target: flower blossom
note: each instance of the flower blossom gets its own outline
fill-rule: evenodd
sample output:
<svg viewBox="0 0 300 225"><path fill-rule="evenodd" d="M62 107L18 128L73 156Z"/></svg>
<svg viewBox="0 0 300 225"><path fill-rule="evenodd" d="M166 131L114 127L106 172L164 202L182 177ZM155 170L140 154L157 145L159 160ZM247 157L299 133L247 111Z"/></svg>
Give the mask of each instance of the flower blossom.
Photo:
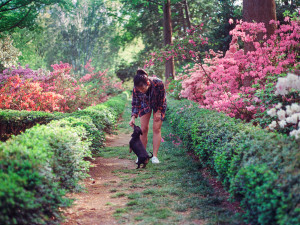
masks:
<svg viewBox="0 0 300 225"><path fill-rule="evenodd" d="M284 110L280 109L277 113L279 120L284 120L285 118L285 116L286 112Z"/></svg>
<svg viewBox="0 0 300 225"><path fill-rule="evenodd" d="M272 122L269 126L270 130L274 130L277 125L276 121L272 121Z"/></svg>
<svg viewBox="0 0 300 225"><path fill-rule="evenodd" d="M272 117L276 116L276 110L277 109L273 108L267 111L267 113L268 115Z"/></svg>

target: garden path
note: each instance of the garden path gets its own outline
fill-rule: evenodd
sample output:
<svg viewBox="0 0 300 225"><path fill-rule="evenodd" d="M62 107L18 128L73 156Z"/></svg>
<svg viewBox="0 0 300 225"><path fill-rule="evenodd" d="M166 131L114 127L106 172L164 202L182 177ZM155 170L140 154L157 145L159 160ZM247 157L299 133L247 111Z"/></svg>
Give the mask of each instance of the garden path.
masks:
<svg viewBox="0 0 300 225"><path fill-rule="evenodd" d="M235 224L243 224L237 212L241 212L238 203L232 203L228 201L229 194L225 192L221 184L205 169L201 165L192 154L188 154L183 146L174 144L179 138L175 135L171 135L172 131L166 120L163 124L162 133L164 140L161 144L159 155L161 163L154 165L150 162L145 169L136 170L135 162L136 157L133 153L129 154L128 145L132 131L128 124L130 117L130 108L128 104L118 125L116 134L106 136L106 146L95 159L91 162L93 166L90 170L91 177L85 180L86 192L72 194L71 197L76 199L73 206L65 211L66 220L62 225L73 225L78 224L82 225L141 224ZM152 147L152 119L150 122L148 152ZM138 119L135 124L139 125Z"/></svg>
<svg viewBox="0 0 300 225"><path fill-rule="evenodd" d="M72 225L83 224L87 225L110 224L117 224L117 220L112 216L116 208L126 206L127 200L123 198L113 198L114 190L113 192L112 185L117 187L121 180L113 171L125 169L135 169L135 164L131 161L127 159L110 158L96 157L91 163L92 166L89 173L91 177L84 181L84 186L86 187L86 191L81 193L75 193L69 196L76 199L72 208L66 210L65 215L67 218L63 225ZM117 135L116 134L108 135L106 137L106 146L110 147L126 146L131 135L122 133Z"/></svg>

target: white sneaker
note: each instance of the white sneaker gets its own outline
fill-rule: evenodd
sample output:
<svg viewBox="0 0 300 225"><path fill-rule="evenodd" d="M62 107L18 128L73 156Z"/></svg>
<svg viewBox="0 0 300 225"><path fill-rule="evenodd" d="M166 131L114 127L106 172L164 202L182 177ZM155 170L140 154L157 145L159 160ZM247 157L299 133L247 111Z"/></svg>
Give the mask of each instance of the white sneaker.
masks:
<svg viewBox="0 0 300 225"><path fill-rule="evenodd" d="M152 159L152 163L155 164L159 164L160 162L157 157L153 156Z"/></svg>

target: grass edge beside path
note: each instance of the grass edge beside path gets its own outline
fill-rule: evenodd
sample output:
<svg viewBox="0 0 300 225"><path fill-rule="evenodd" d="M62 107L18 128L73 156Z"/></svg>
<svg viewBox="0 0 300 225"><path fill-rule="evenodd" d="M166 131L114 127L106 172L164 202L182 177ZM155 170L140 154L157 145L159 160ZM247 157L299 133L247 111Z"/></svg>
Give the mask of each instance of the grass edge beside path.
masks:
<svg viewBox="0 0 300 225"><path fill-rule="evenodd" d="M204 177L200 170L203 166L187 154L185 147L181 145L178 137L172 134L172 130L167 121L164 121L162 129L162 134L164 141L161 145L158 155L161 163L153 165L150 161L146 169L134 170L118 170L113 172L123 180L118 187L113 190L115 198L124 198L128 201L126 207L116 209L114 215L117 220L122 224L234 224L243 224L241 218L232 207L228 207L227 198L222 191L220 192L221 187L215 188L210 184L209 179L214 179L206 174ZM100 157L116 157L130 159L134 162L136 158L135 153L129 154L128 146L122 147L107 147L101 150ZM118 133L131 133L132 131L128 124L130 119L131 109L129 100L122 118L118 126ZM151 118L148 140L147 152L152 151L152 120ZM139 125L139 120L136 120L136 124Z"/></svg>

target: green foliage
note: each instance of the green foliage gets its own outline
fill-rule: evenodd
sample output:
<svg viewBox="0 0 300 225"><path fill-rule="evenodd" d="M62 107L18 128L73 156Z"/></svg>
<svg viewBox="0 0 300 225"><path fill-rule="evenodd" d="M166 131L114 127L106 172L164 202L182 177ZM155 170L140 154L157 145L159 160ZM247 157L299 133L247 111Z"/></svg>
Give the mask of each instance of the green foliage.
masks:
<svg viewBox="0 0 300 225"><path fill-rule="evenodd" d="M124 82L129 80L133 78L136 73L136 71L138 67L138 63L137 62L129 63L124 62L126 61L121 61L121 62L116 70L116 74L118 78L122 80Z"/></svg>
<svg viewBox="0 0 300 225"><path fill-rule="evenodd" d="M276 17L278 21L283 22L284 22L285 15L286 16L291 16L292 18L291 14L298 14L299 6L299 0L292 1L282 0L275 0L276 6ZM298 11L297 9L298 7Z"/></svg>
<svg viewBox="0 0 300 225"><path fill-rule="evenodd" d="M248 222L256 221L257 224L276 224L277 216L281 213L277 210L281 203L286 201L284 194L275 188L277 183L278 177L274 172L270 170L266 164L257 165L253 165L253 164L246 167L240 169L232 182L231 191L237 197L241 199L241 205L247 210L245 214L246 220Z"/></svg>
<svg viewBox="0 0 300 225"><path fill-rule="evenodd" d="M62 218L59 208L70 206L71 202L70 200L64 197L65 191L58 187L58 183L54 182L43 174L39 173L38 170L41 162L18 158L12 156L8 158L1 151L0 156L0 179L1 183L0 190L0 220L1 224L57 224L57 221Z"/></svg>
<svg viewBox="0 0 300 225"><path fill-rule="evenodd" d="M66 127L64 126L75 127L84 127L87 133L88 138L92 143L90 147L93 154L96 154L104 145L105 139L105 135L103 130L98 130L91 117L87 116L81 116L77 118L71 116L57 121L52 121L51 124L55 126Z"/></svg>
<svg viewBox="0 0 300 225"><path fill-rule="evenodd" d="M180 94L182 90L182 85L181 80L170 79L169 82L168 88L167 90L169 94L169 96L175 99L179 100L180 98Z"/></svg>
<svg viewBox="0 0 300 225"><path fill-rule="evenodd" d="M270 117L267 113L268 109L275 107L276 104L281 103L283 107L290 105L299 101L299 94L297 90L290 90L289 93L284 96L278 95L275 94L276 88L276 84L279 78L287 76L287 73L281 73L281 74L269 76L266 77L266 84L264 89L258 89L254 95L260 100L259 102L253 101L253 105L258 106L263 105L266 109L265 111L261 112L259 108L257 113L255 114L255 118L250 121L254 124L259 124L262 128L266 128L275 118ZM283 134L288 134L295 128L290 125L283 128L278 128L278 131ZM289 71L293 74L299 68L290 68ZM255 85L251 86L255 88Z"/></svg>
<svg viewBox="0 0 300 225"><path fill-rule="evenodd" d="M189 150L194 151L199 158L202 164L211 168L216 172L219 178L229 190L233 197L240 201L246 212L245 219L248 223L255 224L295 224L300 221L299 212L299 185L300 176L299 165L299 143L294 138L269 132L245 123L217 112L204 109L199 109L197 105L187 100L176 100L168 99L168 119L175 130Z"/></svg>
<svg viewBox="0 0 300 225"><path fill-rule="evenodd" d="M43 124L47 123L56 118L57 119L62 117L63 115L62 113L54 112L56 113L51 113L36 111L28 111L22 110L24 111L14 110L0 110L0 123L1 127L0 132L0 140L4 141L8 139L12 134L16 135L25 130L33 126L38 123Z"/></svg>
<svg viewBox="0 0 300 225"><path fill-rule="evenodd" d="M33 27L36 23L36 19L38 16L40 11L44 9L48 6L58 4L61 6L67 6L70 2L67 0L42 0L38 1L30 0L3 0L0 5L0 16L1 20L0 25L0 32L9 31L17 27L21 28L28 27Z"/></svg>
<svg viewBox="0 0 300 225"><path fill-rule="evenodd" d="M128 93L124 92L123 94L117 96L110 99L104 103L95 106L91 106L83 110L80 110L75 112L71 114L70 115L74 117L89 116L92 120L98 130L102 130L108 133L111 133L116 123L118 118L123 111L125 106L125 99L127 99Z"/></svg>
<svg viewBox="0 0 300 225"><path fill-rule="evenodd" d="M78 182L87 177L90 164L86 159L91 157L91 150L95 151L104 146L104 136L103 129L111 129L124 108L129 93L125 92L123 94L112 98L105 103L92 107L84 113L74 114L65 114L63 119L62 113L58 115L59 121L57 118L46 125L36 125L17 136L13 136L4 143L0 143L0 224L58 224L63 218L61 209L70 206L71 200L63 196L68 192L73 192L83 189ZM11 111L11 114L7 113L8 117L1 116L9 121L15 120L20 122L20 118L31 118L29 114L37 115L36 118L43 118L41 114L47 118L55 119L55 115L49 117L49 114L32 112L23 112L23 117L12 116L10 115L17 112ZM100 122L101 126L97 126L92 122Z"/></svg>
<svg viewBox="0 0 300 225"><path fill-rule="evenodd" d="M65 192L77 190L80 188L78 181L86 177L89 166L89 162L83 160L85 156L90 156L89 146L89 142L81 141L85 135L84 128L56 127L41 125L37 125L27 130L22 134L17 136L13 136L10 140L0 145L1 184L0 197L1 195L0 218L1 224L53 224L62 219L61 211L59 208L65 207L70 205L70 200L64 198Z"/></svg>

